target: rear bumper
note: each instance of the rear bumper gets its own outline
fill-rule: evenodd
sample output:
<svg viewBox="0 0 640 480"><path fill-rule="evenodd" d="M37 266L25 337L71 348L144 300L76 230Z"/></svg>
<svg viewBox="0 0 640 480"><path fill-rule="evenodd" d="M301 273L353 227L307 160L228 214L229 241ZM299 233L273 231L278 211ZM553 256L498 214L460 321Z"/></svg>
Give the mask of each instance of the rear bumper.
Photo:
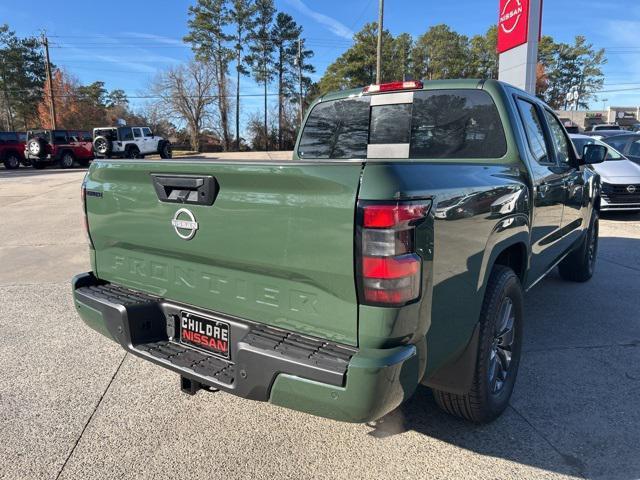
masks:
<svg viewBox="0 0 640 480"><path fill-rule="evenodd" d="M418 360L415 347L411 345L391 349L365 350L333 343L231 317L207 312L127 289L98 280L92 273L77 275L73 280L74 303L80 316L88 326L118 343L129 352L206 386L213 387L248 399L271 402L288 408L342 421L367 422L381 417L394 409L413 394L418 383ZM212 317L230 324L231 347L229 360L201 353L174 340L176 322L182 310Z"/></svg>

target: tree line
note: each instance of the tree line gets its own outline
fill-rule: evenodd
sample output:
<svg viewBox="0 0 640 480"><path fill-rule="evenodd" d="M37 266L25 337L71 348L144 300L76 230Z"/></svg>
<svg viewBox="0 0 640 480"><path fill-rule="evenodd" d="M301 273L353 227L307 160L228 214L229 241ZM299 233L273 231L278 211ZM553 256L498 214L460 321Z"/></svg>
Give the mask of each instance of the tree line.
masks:
<svg viewBox="0 0 640 480"><path fill-rule="evenodd" d="M108 91L100 80L84 86L70 73L53 65L53 86L56 99L58 123L61 128L89 128L113 123L121 117L129 122L149 124L161 134L184 138L193 150L200 151L203 134L216 140L223 150L254 149L292 149L303 109L317 97L330 91L364 86L375 82L377 23L369 23L354 35L353 45L331 64L317 83L312 82L314 52L306 46L302 28L290 14L276 11L273 0L197 0L188 10L188 32L183 40L193 51L193 58L186 64L161 71L148 87L148 103L134 112L124 91L117 89ZM446 25L435 25L416 38L406 33L393 36L388 29L383 32L382 81L409 79L498 78L497 29L493 26L483 34L470 37L460 34ZM0 27L0 128L11 130L46 127L50 124L44 55L38 37L20 38L6 25ZM604 83L602 67L606 62L605 50L595 50L584 36L577 36L573 43L556 42L552 37L544 36L540 41L537 94L555 109L564 108L567 90L574 85L579 89L581 109L595 100ZM242 129L244 92L249 76L260 87L263 106L249 115Z"/></svg>
<svg viewBox="0 0 640 480"><path fill-rule="evenodd" d="M168 116L182 117L188 124L194 150L199 147L197 134L206 122L219 137L224 150L241 149L241 121L242 78L249 76L262 86L264 105L262 125L252 117L248 130L252 147L266 149L289 149L293 147L297 114L312 84L310 76L316 70L310 62L314 52L306 47L301 26L287 13L277 12L273 0L199 0L189 8L188 33L183 40L192 47L194 58L189 65L167 70L155 80L151 90L161 99L156 104L157 109ZM269 123L269 87L274 84L277 90L277 124ZM235 117L235 129L230 125Z"/></svg>
<svg viewBox="0 0 640 480"><path fill-rule="evenodd" d="M494 25L483 34L469 37L452 30L447 24L434 25L415 39L406 32L394 37L388 29L383 31L383 49L382 81L417 79L432 80L455 78L498 78L499 59L497 51L497 29ZM606 61L604 48L597 50L582 36L577 36L572 44L557 42L550 36L543 36L540 43L536 94L555 109L564 108L566 95L570 87L577 86L580 96L579 108L588 108L589 103L596 100L598 91L602 89L604 78L602 68ZM376 61L377 23L368 23L354 37L354 45L329 66L317 86L318 94L324 94L330 91L358 87L375 83Z"/></svg>

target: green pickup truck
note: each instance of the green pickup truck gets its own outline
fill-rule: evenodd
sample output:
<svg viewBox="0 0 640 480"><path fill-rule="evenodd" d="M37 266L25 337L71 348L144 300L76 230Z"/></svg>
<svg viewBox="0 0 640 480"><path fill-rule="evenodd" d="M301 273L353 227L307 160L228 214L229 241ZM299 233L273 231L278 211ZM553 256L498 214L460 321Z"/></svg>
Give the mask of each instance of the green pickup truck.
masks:
<svg viewBox="0 0 640 480"><path fill-rule="evenodd" d="M92 271L73 278L73 294L78 313L85 323L133 354L179 374L183 391L218 390L342 421L365 422L381 418L411 397L420 384L432 388L436 402L446 411L478 423L493 420L506 408L514 386L522 347L523 294L558 264L563 279L582 282L592 277L597 254L600 181L588 164L604 161L607 147L588 145L578 154L554 112L533 96L497 81L460 80L392 83L325 95L310 108L291 161L145 160L100 160L93 162L82 186Z"/></svg>

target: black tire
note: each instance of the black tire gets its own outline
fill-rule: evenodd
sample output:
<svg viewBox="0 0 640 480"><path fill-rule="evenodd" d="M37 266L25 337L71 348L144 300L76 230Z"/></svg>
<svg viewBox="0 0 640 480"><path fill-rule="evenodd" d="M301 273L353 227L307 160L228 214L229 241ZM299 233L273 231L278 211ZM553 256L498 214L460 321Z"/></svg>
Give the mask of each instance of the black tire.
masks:
<svg viewBox="0 0 640 480"><path fill-rule="evenodd" d="M20 167L20 157L15 153L10 152L6 156L3 162L6 169L11 170L16 169Z"/></svg>
<svg viewBox="0 0 640 480"><path fill-rule="evenodd" d="M68 169L73 167L75 159L72 153L68 151L64 151L66 152L63 152L58 161L60 168L64 169Z"/></svg>
<svg viewBox="0 0 640 480"><path fill-rule="evenodd" d="M435 402L447 413L478 423L485 423L494 420L507 408L516 380L522 345L523 317L523 290L519 279L512 269L497 264L490 275L480 316L480 328L477 358L472 386L467 394L459 395L433 389Z"/></svg>
<svg viewBox="0 0 640 480"><path fill-rule="evenodd" d="M125 157L128 159L137 159L141 158L141 155L139 149L135 146L130 146L126 148L125 153Z"/></svg>
<svg viewBox="0 0 640 480"><path fill-rule="evenodd" d="M95 154L99 156L108 158L111 154L113 149L113 144L111 140L104 136L97 136L93 141L93 149Z"/></svg>
<svg viewBox="0 0 640 480"><path fill-rule="evenodd" d="M170 142L168 141L161 141L158 146L159 153L161 158L164 159L171 159L172 157L172 146Z"/></svg>
<svg viewBox="0 0 640 480"><path fill-rule="evenodd" d="M40 170L46 168L46 162L44 162L40 160L33 160L32 159L31 164L34 169Z"/></svg>
<svg viewBox="0 0 640 480"><path fill-rule="evenodd" d="M588 231L578 248L569 254L559 265L559 272L563 280L583 283L589 281L593 276L595 269L597 258L599 238L599 218L598 213L594 210Z"/></svg>

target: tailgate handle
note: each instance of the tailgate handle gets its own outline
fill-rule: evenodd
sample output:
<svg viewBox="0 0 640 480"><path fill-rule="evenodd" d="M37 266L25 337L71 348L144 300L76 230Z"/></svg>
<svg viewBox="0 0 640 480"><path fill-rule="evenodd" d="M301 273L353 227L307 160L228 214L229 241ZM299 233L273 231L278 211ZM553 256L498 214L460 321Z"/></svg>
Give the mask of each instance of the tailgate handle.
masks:
<svg viewBox="0 0 640 480"><path fill-rule="evenodd" d="M161 202L212 206L217 196L219 188L216 179L211 176L170 175L156 174L152 174L153 182L158 198Z"/></svg>

